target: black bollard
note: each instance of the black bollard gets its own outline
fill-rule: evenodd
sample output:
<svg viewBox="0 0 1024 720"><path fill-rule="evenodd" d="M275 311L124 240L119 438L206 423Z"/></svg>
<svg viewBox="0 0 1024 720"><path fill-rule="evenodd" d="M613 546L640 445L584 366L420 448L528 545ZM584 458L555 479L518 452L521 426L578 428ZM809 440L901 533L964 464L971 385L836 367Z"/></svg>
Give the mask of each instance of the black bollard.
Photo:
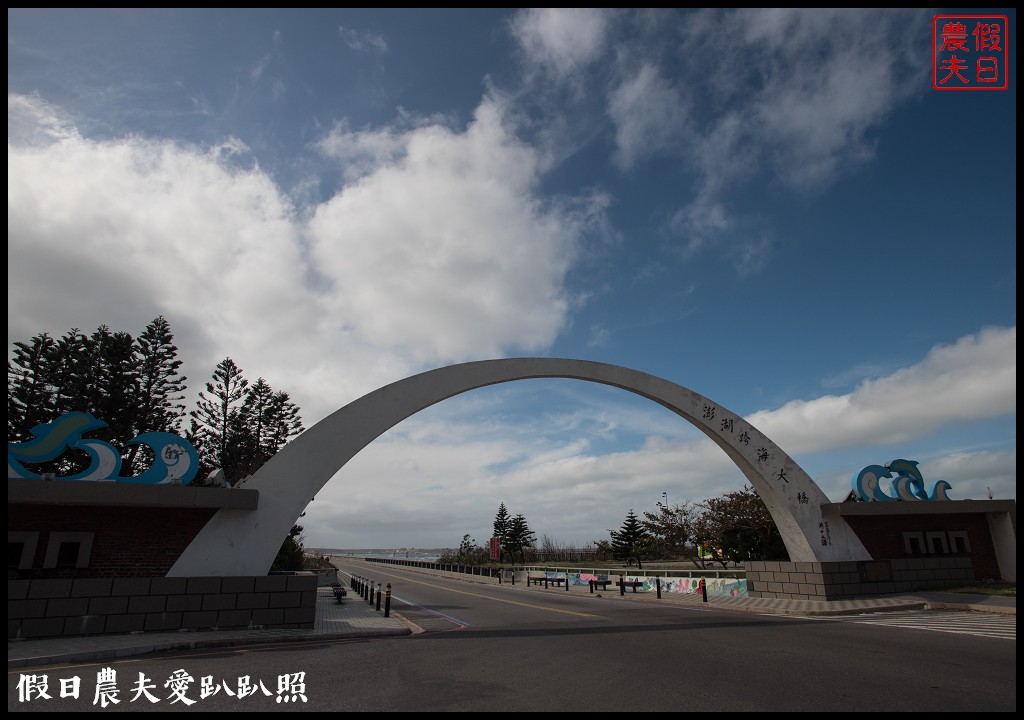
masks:
<svg viewBox="0 0 1024 720"><path fill-rule="evenodd" d="M707 595L706 584L703 578L700 581L700 587L702 595L702 602L706 603L708 602Z"/></svg>
<svg viewBox="0 0 1024 720"><path fill-rule="evenodd" d="M391 588L391 584L389 582L386 587L386 594L384 614L385 617L389 617L390 615L391 593L392 594Z"/></svg>
<svg viewBox="0 0 1024 720"><path fill-rule="evenodd" d="M569 590L569 572L567 571L565 575L565 588L568 593Z"/></svg>
<svg viewBox="0 0 1024 720"><path fill-rule="evenodd" d="M657 598L660 599L662 598L661 589L660 578L656 578L657 588Z"/></svg>
<svg viewBox="0 0 1024 720"><path fill-rule="evenodd" d="M369 583L368 594L368 604L372 606L374 603L374 587L372 581Z"/></svg>
<svg viewBox="0 0 1024 720"><path fill-rule="evenodd" d="M376 610L379 611L381 610L381 586L378 582L377 591Z"/></svg>
<svg viewBox="0 0 1024 720"><path fill-rule="evenodd" d="M623 575L621 576L620 577L619 583L620 589L620 595L624 596L625 592L625 586L624 575Z"/></svg>

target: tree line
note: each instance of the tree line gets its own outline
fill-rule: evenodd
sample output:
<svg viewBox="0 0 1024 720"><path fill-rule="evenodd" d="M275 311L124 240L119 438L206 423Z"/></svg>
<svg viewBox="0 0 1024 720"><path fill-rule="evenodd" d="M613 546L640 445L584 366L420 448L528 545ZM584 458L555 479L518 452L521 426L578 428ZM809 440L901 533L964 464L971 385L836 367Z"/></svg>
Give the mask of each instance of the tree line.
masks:
<svg viewBox="0 0 1024 720"><path fill-rule="evenodd" d="M730 562L743 562L749 560L788 560L788 553L780 533L765 504L751 485L746 484L742 489L700 502L689 501L674 505L658 502L654 511L644 511L642 520L630 509L619 530L611 532L610 550L615 559L631 564L635 560L640 568L643 560L683 559L704 568L719 564L724 567Z"/></svg>
<svg viewBox="0 0 1024 720"><path fill-rule="evenodd" d="M196 449L202 462L193 484L235 485L251 475L303 429L300 411L287 392L275 390L261 377L251 384L230 356L218 363L191 411L185 412L186 377L179 372L182 365L168 320L159 315L136 337L125 331L114 331L104 324L88 335L73 328L58 338L42 332L27 341L16 342L8 363L8 442L32 440L34 428L69 412L87 412L108 425L92 432L91 436L111 444L122 454L121 476L135 476L149 467L154 459L149 448L128 442L143 432L168 432L184 436ZM54 461L33 466L34 472L67 475L86 469L90 460L84 452L70 451ZM288 568L277 563L275 569L301 569L301 526L295 525L281 550L288 552Z"/></svg>
<svg viewBox="0 0 1024 720"><path fill-rule="evenodd" d="M499 553L498 562L526 562L526 551L536 545L536 534L529 526L523 514L512 517L503 501L499 507L492 526L492 537L497 540ZM439 558L439 562L466 565L482 565L492 560L489 547L482 547L467 533L463 538L457 551L446 553Z"/></svg>
<svg viewBox="0 0 1024 720"><path fill-rule="evenodd" d="M631 508L618 531L610 531L610 540L598 539L591 543L593 559L597 561L614 560L630 565L635 562L640 569L644 561L688 561L701 568L751 560L788 560L788 554L780 533L765 505L751 485L747 484L742 489L699 502L689 501L672 505L657 502L654 511L644 511L640 516ZM522 514L512 517L502 502L493 522L493 537L497 538L501 551L500 562L524 562L549 554L536 551L536 536ZM489 549L478 545L470 535L465 534L458 550L444 555L440 561L469 565L486 564L490 559ZM555 547L555 543L545 534L544 545ZM563 548L563 555L573 552Z"/></svg>
<svg viewBox="0 0 1024 720"><path fill-rule="evenodd" d="M74 328L58 338L42 332L25 342L16 342L8 364L8 442L33 439L33 428L72 411L88 412L108 425L92 434L116 447L123 457L121 476L137 475L152 463L143 446L128 442L142 432L162 431L182 435L196 447L202 462L196 483L201 485L212 470L222 469L225 484L233 485L253 473L303 429L300 410L286 391L276 391L261 377L251 384L230 356L220 362L198 397L195 408L187 413L184 401L187 378L179 372L182 364L168 320L159 315L137 336L102 325L89 335ZM67 474L81 469L89 460L82 454L71 453L39 468L41 472Z"/></svg>

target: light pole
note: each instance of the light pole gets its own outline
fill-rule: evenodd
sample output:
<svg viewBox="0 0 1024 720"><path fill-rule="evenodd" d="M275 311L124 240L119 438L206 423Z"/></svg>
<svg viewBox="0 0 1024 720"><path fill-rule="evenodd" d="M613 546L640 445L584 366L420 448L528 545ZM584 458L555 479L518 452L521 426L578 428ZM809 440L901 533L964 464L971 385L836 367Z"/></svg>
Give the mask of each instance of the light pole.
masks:
<svg viewBox="0 0 1024 720"><path fill-rule="evenodd" d="M664 505L667 509L668 505L668 496L667 491L662 493L662 495L664 499Z"/></svg>

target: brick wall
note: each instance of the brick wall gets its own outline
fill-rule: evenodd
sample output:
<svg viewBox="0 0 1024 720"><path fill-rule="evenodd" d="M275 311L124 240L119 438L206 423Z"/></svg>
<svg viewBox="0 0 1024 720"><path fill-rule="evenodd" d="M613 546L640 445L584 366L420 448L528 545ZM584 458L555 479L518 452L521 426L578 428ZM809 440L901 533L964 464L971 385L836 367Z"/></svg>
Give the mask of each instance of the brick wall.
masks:
<svg viewBox="0 0 1024 720"><path fill-rule="evenodd" d="M863 516L851 515L844 518L864 545L873 559L880 560L911 559L904 549L903 532L938 532L963 531L967 533L970 543L969 557L977 578L997 579L1001 577L987 517L984 513L965 513L961 514Z"/></svg>
<svg viewBox="0 0 1024 720"><path fill-rule="evenodd" d="M24 505L8 506L8 531L40 532L31 569L22 570L8 565L8 579L131 577L155 577L165 575L188 545L218 509L213 508L117 507L42 505ZM88 568L69 567L43 568L43 559L51 532L94 532Z"/></svg>
<svg viewBox="0 0 1024 720"><path fill-rule="evenodd" d="M230 629L255 627L292 628L312 628L315 617L317 575L310 573L253 577L153 577L8 580L8 639L124 633L143 631Z"/></svg>
<svg viewBox="0 0 1024 720"><path fill-rule="evenodd" d="M827 562L775 562L749 561L745 563L747 590L750 597L818 600L830 600L890 593L904 593L975 582L975 574L969 557L918 557L890 560Z"/></svg>

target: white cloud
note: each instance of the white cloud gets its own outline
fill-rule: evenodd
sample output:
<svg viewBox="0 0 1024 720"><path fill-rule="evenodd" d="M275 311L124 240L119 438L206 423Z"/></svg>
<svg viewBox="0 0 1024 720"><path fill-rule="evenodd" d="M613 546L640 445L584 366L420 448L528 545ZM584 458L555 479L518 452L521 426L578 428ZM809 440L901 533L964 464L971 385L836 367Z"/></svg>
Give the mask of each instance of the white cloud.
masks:
<svg viewBox="0 0 1024 720"><path fill-rule="evenodd" d="M855 165L873 156L874 148L866 132L880 123L897 103L920 91L921 58L908 57L908 47L898 41L905 33L904 22L910 18L892 12L764 10L756 9L737 13L739 32L745 35L754 61L774 61L786 69L782 72L770 72L752 105L760 137L773 139L772 162L782 180L802 188L819 187L837 177L840 167Z"/></svg>
<svg viewBox="0 0 1024 720"><path fill-rule="evenodd" d="M927 59L913 50L927 40L927 13L915 10L801 10L789 9L694 10L614 10L529 9L517 12L511 28L528 61L518 99L543 119L537 132L552 141L552 156L567 158L608 130L594 122L596 106L604 107L615 147L611 160L622 172L642 172L644 162L675 163L681 180L678 204L669 224L688 254L723 242L741 277L761 271L776 247L769 239L744 237L740 229L751 223L734 200L753 183L802 195L817 193L875 157L876 132L903 103L927 90Z"/></svg>
<svg viewBox="0 0 1024 720"><path fill-rule="evenodd" d="M748 419L791 454L868 444L889 444L923 437L946 425L1015 414L1016 370L1016 332L1014 328L988 328L975 335L962 338L953 345L935 347L921 363L879 379L863 381L853 392L839 396L827 396L809 401L791 401L778 410L757 412Z"/></svg>
<svg viewBox="0 0 1024 720"><path fill-rule="evenodd" d="M950 495L956 499L987 499L991 490L993 499L1015 499L1016 475L1016 451L1001 451L958 452L926 462L921 463L920 469L929 489L934 482L944 480L951 484Z"/></svg>
<svg viewBox="0 0 1024 720"><path fill-rule="evenodd" d="M638 71L613 90L609 98L609 114L616 127L616 149L615 162L624 169L631 169L640 158L660 155L665 149L674 146L683 135L686 113L685 104L679 92L661 73L658 68L644 63Z"/></svg>
<svg viewBox="0 0 1024 720"><path fill-rule="evenodd" d="M47 103L37 96L8 95L8 143L23 147L47 146L57 141L80 139L77 131L69 119L58 109Z"/></svg>
<svg viewBox="0 0 1024 720"><path fill-rule="evenodd" d="M609 115L614 124L618 166L629 170L646 158L674 157L696 179L692 197L683 201L671 224L692 251L720 239L736 239L733 231L742 221L728 210L730 194L752 181L781 184L798 193L818 192L874 156L873 133L900 104L926 90L926 58L913 50L928 19L920 11L746 9L733 11L703 11L655 15L678 22L681 41L665 50L663 24L652 21L652 13L641 13L635 25L644 41L624 45L619 63L630 69L627 80L609 91ZM741 272L752 271L749 252L736 253Z"/></svg>
<svg viewBox="0 0 1024 720"><path fill-rule="evenodd" d="M757 273L766 265L775 245L769 237L760 237L741 241L736 244L734 253L736 269L740 277L745 277Z"/></svg>
<svg viewBox="0 0 1024 720"><path fill-rule="evenodd" d="M517 14L512 25L513 34L521 45L531 63L548 70L561 77L566 77L597 59L602 53L611 10L596 8L530 8Z"/></svg>
<svg viewBox="0 0 1024 720"><path fill-rule="evenodd" d="M396 164L405 154L406 148L405 131L398 127L389 127L358 132L350 131L345 123L338 123L331 132L317 143L317 147L324 155L339 161L346 182L350 183L384 166Z"/></svg>
<svg viewBox="0 0 1024 720"><path fill-rule="evenodd" d="M565 322L571 303L563 289L564 276L576 257L579 240L594 211L542 203L535 191L545 160L517 139L506 125L499 104L485 99L464 133L436 123L404 131L334 134L329 145L335 157L359 157L361 177L319 208L309 225L312 255L320 271L334 282L333 292L325 300L325 309L335 317L351 319L353 338L373 346L391 349L419 363L493 356L510 347L533 352L549 345Z"/></svg>
<svg viewBox="0 0 1024 720"><path fill-rule="evenodd" d="M456 545L464 532L483 542L490 534L490 522L501 501L515 514L522 512L538 535L545 533L561 541L583 544L606 535L605 528L618 528L629 508L649 509L668 487L674 500L709 497L742 484L740 473L711 443L683 443L652 437L638 451L604 454L593 453L590 428L579 428L577 436L553 441L554 426L573 422L570 417L546 416L522 423L489 423L482 433L471 420L435 419L429 410L425 419L412 418L388 433L351 460L307 509L307 538L315 545L346 547L346 537L376 538L365 542L387 546ZM413 436L434 438L434 442L423 444ZM335 535L330 528L344 528Z"/></svg>
<svg viewBox="0 0 1024 720"><path fill-rule="evenodd" d="M270 64L271 60L270 55L265 55L250 69L250 76L253 82L257 82L262 76Z"/></svg>
<svg viewBox="0 0 1024 720"><path fill-rule="evenodd" d="M349 48L361 52L369 52L375 54L384 54L389 50L385 38L381 35L368 31L352 29L339 26L338 31L339 35Z"/></svg>
<svg viewBox="0 0 1024 720"><path fill-rule="evenodd" d="M102 323L137 334L158 314L169 318L190 363L189 376L205 375L228 353L257 373L281 371L293 362L288 347L301 343L310 329L305 320L317 317L315 299L304 290L306 269L291 208L267 177L257 169L239 170L231 162L245 147L231 140L208 151L132 137L110 142L89 142L70 132L58 141L36 146L8 142L8 253L9 341L26 339L43 330L60 334L75 326L89 333ZM263 368L253 367L245 361L259 355Z"/></svg>
<svg viewBox="0 0 1024 720"><path fill-rule="evenodd" d="M9 344L45 331L58 335L75 326L89 333L101 323L136 334L161 313L169 320L194 391L229 354L252 380L261 375L276 389L287 390L302 408L307 426L358 396L432 364L505 354L506 350L544 351L565 323L573 302L562 287L583 233L601 221L605 199L542 203L535 189L546 160L514 138L493 102L484 102L465 132L432 123L402 131L381 130L380 152L367 152L375 139L372 133L337 135L332 146L339 156L362 154L361 172L338 195L306 213L295 209L259 167L238 167L252 156L242 142L231 139L209 149L132 137L108 141L85 140L53 109L33 98L10 96L9 101L9 185L8 252Z"/></svg>
<svg viewBox="0 0 1024 720"><path fill-rule="evenodd" d="M687 238L685 251L692 254L721 233L730 229L737 222L723 204L711 192L702 192L697 198L674 214L671 224L676 231L684 234Z"/></svg>
<svg viewBox="0 0 1024 720"><path fill-rule="evenodd" d="M590 347L598 347L607 345L611 338L611 332L602 324L598 323L591 326L590 335L587 344Z"/></svg>

